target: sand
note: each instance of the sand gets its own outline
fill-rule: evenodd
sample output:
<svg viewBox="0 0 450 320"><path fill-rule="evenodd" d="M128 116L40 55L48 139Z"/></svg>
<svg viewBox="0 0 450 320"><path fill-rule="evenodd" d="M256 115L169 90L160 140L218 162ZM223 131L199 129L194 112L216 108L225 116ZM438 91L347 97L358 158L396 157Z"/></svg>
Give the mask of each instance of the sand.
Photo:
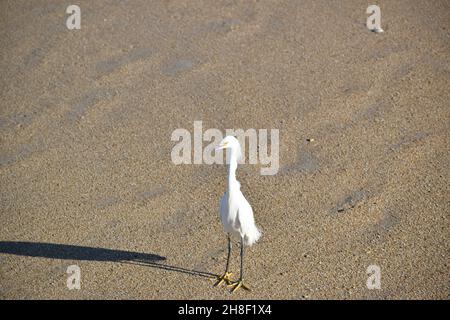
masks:
<svg viewBox="0 0 450 320"><path fill-rule="evenodd" d="M81 30L68 30L65 26L67 1L0 1L1 90L0 117L1 142L0 147L1 218L0 233L0 298L10 299L448 299L450 290L449 264L449 197L450 7L448 1L380 1L383 33L372 33L365 27L367 1L77 1L81 9ZM219 221L218 202L226 187L225 167L218 165L173 165L171 133L177 128L193 129L193 121L202 120L204 128L280 129L280 171L274 176L261 176L260 165L241 165L237 174L263 234L262 240L246 251L246 281L253 291L230 294L226 289L213 287L208 275L223 272L226 255L226 238ZM74 264L81 268L81 290L68 290L66 268ZM369 290L366 286L368 265L381 267L381 289ZM238 250L236 245L231 266L236 277L239 269Z"/></svg>

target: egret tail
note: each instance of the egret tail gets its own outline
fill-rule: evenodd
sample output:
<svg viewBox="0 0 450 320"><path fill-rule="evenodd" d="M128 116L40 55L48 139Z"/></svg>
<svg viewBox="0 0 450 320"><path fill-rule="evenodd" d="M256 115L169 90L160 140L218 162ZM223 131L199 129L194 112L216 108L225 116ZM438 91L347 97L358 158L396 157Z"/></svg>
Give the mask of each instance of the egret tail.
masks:
<svg viewBox="0 0 450 320"><path fill-rule="evenodd" d="M245 245L250 246L251 246L256 242L258 241L261 236L261 231L257 228L255 224L254 224L250 226L248 231L245 236L244 241Z"/></svg>

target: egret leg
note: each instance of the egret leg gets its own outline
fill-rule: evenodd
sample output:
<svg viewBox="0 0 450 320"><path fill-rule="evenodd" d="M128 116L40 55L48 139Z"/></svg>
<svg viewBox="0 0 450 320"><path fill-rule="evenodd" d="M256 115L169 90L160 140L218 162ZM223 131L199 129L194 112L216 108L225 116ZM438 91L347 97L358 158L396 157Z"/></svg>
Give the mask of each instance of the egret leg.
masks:
<svg viewBox="0 0 450 320"><path fill-rule="evenodd" d="M229 265L232 247L231 238L230 239L230 234L228 234L228 253L227 258L226 267L225 271L223 275L217 277L217 281L214 286L218 286L224 284L222 283L226 283L227 285L231 283L231 279L230 278L232 274L232 273L228 271L229 269Z"/></svg>
<svg viewBox="0 0 450 320"><path fill-rule="evenodd" d="M232 287L231 292L232 294L240 288L250 291L250 288L246 286L243 282L243 274L244 266L243 268L244 258L244 240L241 236L241 240L240 257L241 258L240 265L240 277L238 281L233 282L227 286L229 286Z"/></svg>

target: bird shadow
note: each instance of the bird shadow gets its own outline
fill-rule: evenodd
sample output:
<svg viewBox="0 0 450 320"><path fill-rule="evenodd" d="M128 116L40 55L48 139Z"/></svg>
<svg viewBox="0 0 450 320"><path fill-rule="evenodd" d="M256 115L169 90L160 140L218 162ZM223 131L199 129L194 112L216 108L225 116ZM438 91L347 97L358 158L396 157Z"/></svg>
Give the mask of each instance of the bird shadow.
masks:
<svg viewBox="0 0 450 320"><path fill-rule="evenodd" d="M168 271L178 272L190 275L205 277L211 277L216 275L211 273L174 266L161 263L167 258L156 254L135 252L103 248L90 247L74 245L48 243L30 242L22 242L0 241L0 253L24 256L66 260L76 260L125 263L161 269Z"/></svg>

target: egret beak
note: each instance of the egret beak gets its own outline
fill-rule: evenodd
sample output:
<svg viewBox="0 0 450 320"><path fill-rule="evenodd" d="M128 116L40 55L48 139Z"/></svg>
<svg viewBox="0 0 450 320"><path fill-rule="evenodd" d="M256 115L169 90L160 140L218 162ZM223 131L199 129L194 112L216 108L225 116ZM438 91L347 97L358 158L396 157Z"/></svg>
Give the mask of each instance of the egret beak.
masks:
<svg viewBox="0 0 450 320"><path fill-rule="evenodd" d="M228 143L229 142L225 142L221 144L215 148L215 151L218 151L227 147Z"/></svg>

